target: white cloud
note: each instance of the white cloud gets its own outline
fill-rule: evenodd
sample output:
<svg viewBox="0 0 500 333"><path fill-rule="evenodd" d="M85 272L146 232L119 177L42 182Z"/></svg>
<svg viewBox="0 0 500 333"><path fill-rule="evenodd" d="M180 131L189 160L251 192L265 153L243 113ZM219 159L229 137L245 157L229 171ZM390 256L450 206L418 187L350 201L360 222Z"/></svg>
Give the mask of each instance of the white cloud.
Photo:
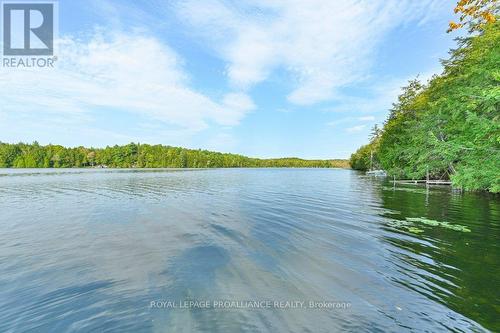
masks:
<svg viewBox="0 0 500 333"><path fill-rule="evenodd" d="M349 133L355 133L360 132L366 128L366 125L357 125L352 127L346 128L346 131Z"/></svg>
<svg viewBox="0 0 500 333"><path fill-rule="evenodd" d="M374 81L366 83L357 87L359 96L354 97L349 95L341 94L336 96L331 106L323 108L322 111L326 112L345 113L353 114L354 113L362 115L356 119L363 121L371 121L381 117L382 113L385 116L392 106L393 103L397 101L397 97L401 94L402 88L407 85L409 80L414 80L416 76L393 79L383 78L378 78ZM418 79L425 84L433 75L442 71L442 68L437 67L422 73L418 74ZM376 114L376 117L370 114Z"/></svg>
<svg viewBox="0 0 500 333"><path fill-rule="evenodd" d="M330 126L334 127L338 125L350 122L355 118L350 117L346 117L344 118L343 118L331 121L326 124L329 126Z"/></svg>
<svg viewBox="0 0 500 333"><path fill-rule="evenodd" d="M373 116L365 116L361 117L358 117L358 120L363 121L374 121L375 119L375 117Z"/></svg>
<svg viewBox="0 0 500 333"><path fill-rule="evenodd" d="M242 93L229 93L224 96L223 101L223 108L219 108L215 114L213 115L215 119L219 123L223 125L234 125L238 123L247 111L255 109L255 105L251 98L247 95Z"/></svg>
<svg viewBox="0 0 500 333"><path fill-rule="evenodd" d="M373 116L364 116L360 117L346 117L331 121L326 124L329 126L335 127L335 126L347 123L357 122L361 121L362 122L370 122L375 121L376 118Z"/></svg>
<svg viewBox="0 0 500 333"><path fill-rule="evenodd" d="M205 148L209 150L213 150L223 152L233 152L236 147L238 142L232 134L228 133L221 132L216 134L209 139L206 143Z"/></svg>
<svg viewBox="0 0 500 333"><path fill-rule="evenodd" d="M35 119L43 114L59 114L65 117L80 117L104 110L129 113L159 122L176 130L195 132L207 128L211 122L221 125L237 125L244 115L256 107L250 98L242 93L226 94L220 103L192 89L189 84L189 79L183 69L182 61L171 49L154 38L142 34L96 33L91 39L85 42L69 36L59 42L60 54L56 69L36 70L11 69L0 73L0 97L2 101L1 112L10 115L10 119L15 120L17 115Z"/></svg>
<svg viewBox="0 0 500 333"><path fill-rule="evenodd" d="M248 88L268 78L275 69L283 68L292 74L295 87L287 97L294 104L305 105L332 99L336 96L338 88L363 79L369 70L376 46L390 30L401 25L423 21L436 14L436 9L446 5L437 0L388 0L384 1L362 0L346 0L342 1L320 0L301 1L297 0L249 0L236 3L219 0L210 0L203 2L188 0L179 2L177 7L179 15L199 31L204 31L203 35L228 63L227 76L233 85L240 88Z"/></svg>

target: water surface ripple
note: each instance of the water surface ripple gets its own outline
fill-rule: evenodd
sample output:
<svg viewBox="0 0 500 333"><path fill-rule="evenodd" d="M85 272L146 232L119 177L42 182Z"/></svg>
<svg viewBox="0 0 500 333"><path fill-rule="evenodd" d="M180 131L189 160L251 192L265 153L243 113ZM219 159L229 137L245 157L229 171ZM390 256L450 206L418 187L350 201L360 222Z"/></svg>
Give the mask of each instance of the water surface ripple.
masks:
<svg viewBox="0 0 500 333"><path fill-rule="evenodd" d="M500 241L500 200L494 196L456 193L447 188L397 187L349 170L305 169L145 170L42 170L0 170L0 332L315 332L360 331L379 332L426 331L480 332L499 331ZM293 308L289 307L204 309L196 308L154 308L150 303L159 300L177 302L188 300L268 301L339 302L345 307L333 309ZM405 220L419 217L467 227L470 232Z"/></svg>

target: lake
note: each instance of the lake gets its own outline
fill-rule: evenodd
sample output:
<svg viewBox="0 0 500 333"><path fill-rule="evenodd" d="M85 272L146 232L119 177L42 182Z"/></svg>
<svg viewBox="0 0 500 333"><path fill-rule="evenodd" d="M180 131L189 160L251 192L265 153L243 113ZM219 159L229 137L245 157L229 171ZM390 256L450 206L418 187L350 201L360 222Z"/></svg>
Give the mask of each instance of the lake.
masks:
<svg viewBox="0 0 500 333"><path fill-rule="evenodd" d="M331 332L346 331L357 332L452 331L477 332L500 331L500 198L485 194L459 193L447 187L396 185L349 170L331 169L234 169L188 170L33 169L17 170L0 169L0 332Z"/></svg>

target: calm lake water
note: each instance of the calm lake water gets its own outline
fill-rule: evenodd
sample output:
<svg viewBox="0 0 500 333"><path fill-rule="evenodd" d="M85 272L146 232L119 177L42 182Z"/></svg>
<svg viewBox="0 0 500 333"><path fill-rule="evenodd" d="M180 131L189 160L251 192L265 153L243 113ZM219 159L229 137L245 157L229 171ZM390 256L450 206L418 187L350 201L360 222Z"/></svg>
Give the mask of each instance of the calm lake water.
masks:
<svg viewBox="0 0 500 333"><path fill-rule="evenodd" d="M456 193L445 187L396 186L349 170L311 169L143 170L42 170L0 170L0 332L335 332L340 331L363 332L445 331L468 332L500 331L500 197Z"/></svg>

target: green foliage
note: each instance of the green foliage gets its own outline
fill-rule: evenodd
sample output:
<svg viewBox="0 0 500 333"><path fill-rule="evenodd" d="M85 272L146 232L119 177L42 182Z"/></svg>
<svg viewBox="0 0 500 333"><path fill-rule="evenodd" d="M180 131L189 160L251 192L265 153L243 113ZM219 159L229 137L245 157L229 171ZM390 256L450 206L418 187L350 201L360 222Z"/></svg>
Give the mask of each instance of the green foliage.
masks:
<svg viewBox="0 0 500 333"><path fill-rule="evenodd" d="M488 26L478 35L458 39L458 48L450 51L450 59L443 61L444 71L441 75L435 76L425 85L416 80L410 81L392 108L376 146L372 140L369 149L364 146L351 157L351 164L355 169L358 164L365 168L367 150L374 151L382 168L399 178L424 179L428 170L431 178L440 179L451 179L454 186L468 190L487 190L496 193L500 192L500 38L500 24L496 22Z"/></svg>
<svg viewBox="0 0 500 333"><path fill-rule="evenodd" d="M353 154L352 154L350 158L350 162L351 168L355 169L356 170L367 171L370 167L371 155L371 151L372 153L373 149L370 144L361 147Z"/></svg>
<svg viewBox="0 0 500 333"><path fill-rule="evenodd" d="M239 155L214 152L203 150L195 150L159 145L137 144L133 143L123 146L108 147L100 149L80 147L76 148L67 148L57 145L40 146L37 142L30 144L9 144L0 142L0 167L7 168L63 168L103 166L117 168L215 168L242 167L315 167L319 168L348 167L348 162L344 160L306 160L295 158L269 159L261 159L251 158Z"/></svg>
<svg viewBox="0 0 500 333"><path fill-rule="evenodd" d="M372 130L370 138L370 143L359 148L355 153L351 155L350 160L350 164L353 169L362 171L366 171L370 169L380 169L379 153L378 155L380 138L383 132L375 125Z"/></svg>

